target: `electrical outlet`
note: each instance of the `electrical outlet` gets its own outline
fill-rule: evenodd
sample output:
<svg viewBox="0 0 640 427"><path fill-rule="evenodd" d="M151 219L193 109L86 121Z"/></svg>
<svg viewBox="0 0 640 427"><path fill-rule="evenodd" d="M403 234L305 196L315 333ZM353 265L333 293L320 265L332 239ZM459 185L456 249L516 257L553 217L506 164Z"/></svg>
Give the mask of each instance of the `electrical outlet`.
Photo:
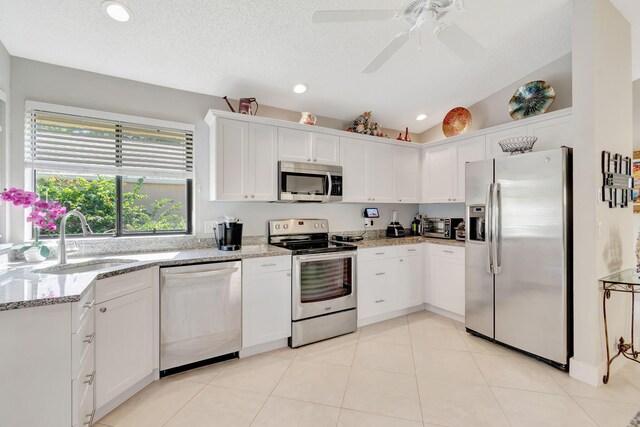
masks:
<svg viewBox="0 0 640 427"><path fill-rule="evenodd" d="M368 227L374 226L373 225L373 220L368 218L365 218L364 221L365 228Z"/></svg>
<svg viewBox="0 0 640 427"><path fill-rule="evenodd" d="M204 233L211 234L213 234L216 226L216 221L215 221L209 220L211 221L204 221Z"/></svg>

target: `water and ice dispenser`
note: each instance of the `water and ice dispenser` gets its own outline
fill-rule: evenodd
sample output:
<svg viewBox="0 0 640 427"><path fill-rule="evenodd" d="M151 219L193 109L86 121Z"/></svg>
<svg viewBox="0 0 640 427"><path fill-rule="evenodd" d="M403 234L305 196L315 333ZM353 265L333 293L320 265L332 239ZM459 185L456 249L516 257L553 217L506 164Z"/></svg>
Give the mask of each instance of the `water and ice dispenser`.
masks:
<svg viewBox="0 0 640 427"><path fill-rule="evenodd" d="M475 205L473 206L469 206L469 223L467 226L467 235L469 241L475 241L484 242L486 234L486 220L485 216L486 208L484 205Z"/></svg>

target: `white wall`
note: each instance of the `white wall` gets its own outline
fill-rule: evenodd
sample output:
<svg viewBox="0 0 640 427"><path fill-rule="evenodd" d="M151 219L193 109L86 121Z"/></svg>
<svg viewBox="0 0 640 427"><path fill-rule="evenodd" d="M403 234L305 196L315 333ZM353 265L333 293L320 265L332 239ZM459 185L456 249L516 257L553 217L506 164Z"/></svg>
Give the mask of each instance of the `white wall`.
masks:
<svg viewBox="0 0 640 427"><path fill-rule="evenodd" d="M0 101L0 134L0 192L7 186L7 174L6 159L8 158L7 147L7 140L9 135L8 128L9 130L8 122L10 90L11 74L11 58L1 41L0 44L0 91L4 92L7 98L6 102ZM7 218L8 206L2 205L0 208L0 244L5 243L7 236Z"/></svg>
<svg viewBox="0 0 640 427"><path fill-rule="evenodd" d="M574 356L571 362L571 375L594 385L600 383L605 365L605 348L602 314L602 293L598 279L612 273L635 265L633 249L634 235L632 207L611 209L600 200L599 188L602 184L600 159L602 150L632 156L632 120L631 35L630 25L608 0L573 0L573 129L575 141L581 141L581 148L574 150L574 323ZM614 348L616 336L628 335L629 304L627 299L617 296L610 300L608 315L610 330L610 347Z"/></svg>
<svg viewBox="0 0 640 427"><path fill-rule="evenodd" d="M24 182L23 144L24 104L26 100L31 100L195 124L194 144L195 148L196 170L194 210L196 215L195 232L202 235L204 221L226 214L236 215L245 221L245 235L265 234L267 220L286 217L320 217L329 219L331 229L337 231L357 230L364 227L360 212L365 205L334 204L330 205L271 204L267 203L224 203L208 201L209 168L207 163L209 146L208 128L203 119L210 108L227 110L226 104L221 98L157 86L14 57L11 62L12 80L12 105L11 120L12 126L9 163L11 185L22 186ZM25 236L25 227L22 213L14 209L11 216L11 242L21 242ZM260 115L295 121L299 119L299 113L260 105ZM400 219L407 228L418 209L417 205L397 205ZM341 129L346 125L338 120L320 117L317 125ZM376 222L373 228L384 228L389 220L392 207L380 205L384 219Z"/></svg>
<svg viewBox="0 0 640 427"><path fill-rule="evenodd" d="M516 81L497 92L469 107L466 106L472 114L472 125L470 130L482 129L513 121L508 112L508 104L515 91L525 83L535 80L545 80L553 87L556 93L556 99L550 107L549 112L560 110L572 106L572 65L571 54L567 54L543 67ZM419 137L419 142L428 142L445 138L440 124L423 132Z"/></svg>

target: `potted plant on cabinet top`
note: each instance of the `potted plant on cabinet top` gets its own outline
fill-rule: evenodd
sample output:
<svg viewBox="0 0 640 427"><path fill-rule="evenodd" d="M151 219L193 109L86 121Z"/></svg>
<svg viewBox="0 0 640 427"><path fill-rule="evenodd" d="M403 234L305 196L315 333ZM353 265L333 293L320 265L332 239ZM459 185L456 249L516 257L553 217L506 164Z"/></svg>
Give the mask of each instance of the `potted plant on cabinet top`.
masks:
<svg viewBox="0 0 640 427"><path fill-rule="evenodd" d="M50 249L39 240L39 230L42 229L53 231L57 229L56 221L66 213L66 208L59 203L53 200L47 201L39 199L36 193L12 187L0 193L0 200L13 203L13 205L27 209L32 208L26 220L32 223L35 230L35 237L32 242L28 242L18 247L19 252L23 254L28 262L43 262L50 253Z"/></svg>

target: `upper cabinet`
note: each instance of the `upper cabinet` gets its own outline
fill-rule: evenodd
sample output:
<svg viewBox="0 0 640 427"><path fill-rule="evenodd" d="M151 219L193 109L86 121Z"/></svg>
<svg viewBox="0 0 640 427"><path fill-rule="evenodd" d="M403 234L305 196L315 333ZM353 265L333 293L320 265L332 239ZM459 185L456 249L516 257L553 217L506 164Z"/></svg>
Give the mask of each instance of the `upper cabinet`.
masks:
<svg viewBox="0 0 640 427"><path fill-rule="evenodd" d="M240 200L265 201L277 201L277 159L278 127L218 118L210 133L211 141L210 152L212 165L216 165L210 172L210 192L211 200L227 201Z"/></svg>
<svg viewBox="0 0 640 427"><path fill-rule="evenodd" d="M475 136L457 144L455 148L455 158L456 164L455 173L456 173L453 191L453 196L454 202L461 202L465 201L465 164L469 162L481 161L485 159L485 136Z"/></svg>
<svg viewBox="0 0 640 427"><path fill-rule="evenodd" d="M499 144L499 142L505 139L523 136L527 136L527 125L522 126L518 126L496 132L493 132L486 135L486 150L487 148L486 157L489 158L496 158L508 156L511 154L503 152L503 151Z"/></svg>
<svg viewBox="0 0 640 427"><path fill-rule="evenodd" d="M559 148L563 146L569 147L573 147L573 141L572 122L571 115L568 115L533 123L527 126L527 135L539 137L534 146L534 151L539 151Z"/></svg>
<svg viewBox="0 0 640 427"><path fill-rule="evenodd" d="M341 138L341 156L343 167L343 202L369 202L392 203L397 200L394 196L394 170L393 165L394 147L386 144L375 144L365 141L347 138Z"/></svg>
<svg viewBox="0 0 640 427"><path fill-rule="evenodd" d="M340 151L340 139L338 136L294 129L280 128L278 135L278 159L282 161L302 162L306 162L331 165L339 165L340 161L339 157Z"/></svg>
<svg viewBox="0 0 640 427"><path fill-rule="evenodd" d="M398 146L394 148L393 162L394 178L394 188L395 202L402 203L420 203L420 160L418 150L411 147L406 147Z"/></svg>

